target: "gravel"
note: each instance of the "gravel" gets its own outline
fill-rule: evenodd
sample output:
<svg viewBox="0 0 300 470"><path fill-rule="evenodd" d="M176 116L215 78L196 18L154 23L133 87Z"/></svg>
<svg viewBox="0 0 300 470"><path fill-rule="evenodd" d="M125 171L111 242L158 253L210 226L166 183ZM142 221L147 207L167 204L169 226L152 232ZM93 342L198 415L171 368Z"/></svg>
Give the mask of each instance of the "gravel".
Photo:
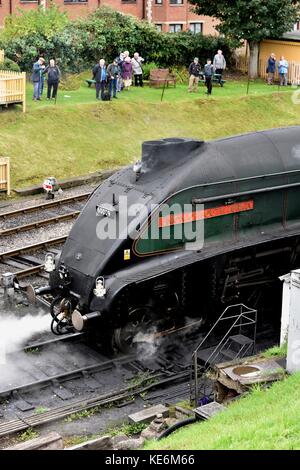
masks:
<svg viewBox="0 0 300 470"><path fill-rule="evenodd" d="M8 237L2 237L0 249L0 253L27 246L54 238L65 236L67 236L73 225L74 221L67 221L65 222L57 223L26 232L21 232L18 234Z"/></svg>

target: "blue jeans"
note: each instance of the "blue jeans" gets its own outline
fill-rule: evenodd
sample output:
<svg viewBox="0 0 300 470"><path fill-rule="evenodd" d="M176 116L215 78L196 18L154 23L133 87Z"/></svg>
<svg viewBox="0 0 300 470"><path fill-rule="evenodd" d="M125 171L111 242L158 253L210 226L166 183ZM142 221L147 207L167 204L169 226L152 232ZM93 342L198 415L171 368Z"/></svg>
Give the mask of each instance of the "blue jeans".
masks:
<svg viewBox="0 0 300 470"><path fill-rule="evenodd" d="M118 82L118 78L113 78L115 79L111 79L109 85L109 89L111 97L116 97L117 87Z"/></svg>
<svg viewBox="0 0 300 470"><path fill-rule="evenodd" d="M42 96L43 95L44 83L44 77L41 77L39 84L39 96Z"/></svg>
<svg viewBox="0 0 300 470"><path fill-rule="evenodd" d="M33 95L33 99L39 99L40 97L39 91L40 89L40 83L39 81L37 82L33 82L34 91Z"/></svg>

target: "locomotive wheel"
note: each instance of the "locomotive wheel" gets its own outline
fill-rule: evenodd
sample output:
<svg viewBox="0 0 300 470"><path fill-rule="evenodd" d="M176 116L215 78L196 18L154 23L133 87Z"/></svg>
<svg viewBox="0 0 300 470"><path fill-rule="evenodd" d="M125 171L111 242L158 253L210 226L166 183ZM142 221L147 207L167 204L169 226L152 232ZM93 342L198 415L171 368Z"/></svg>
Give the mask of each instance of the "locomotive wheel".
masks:
<svg viewBox="0 0 300 470"><path fill-rule="evenodd" d="M157 318L152 308L147 306L141 306L130 311L128 317L128 322L122 327L114 329L112 340L113 348L124 353L134 352L138 343L142 341L144 334L147 340L147 335L151 335L151 331L153 330L153 326L157 324Z"/></svg>

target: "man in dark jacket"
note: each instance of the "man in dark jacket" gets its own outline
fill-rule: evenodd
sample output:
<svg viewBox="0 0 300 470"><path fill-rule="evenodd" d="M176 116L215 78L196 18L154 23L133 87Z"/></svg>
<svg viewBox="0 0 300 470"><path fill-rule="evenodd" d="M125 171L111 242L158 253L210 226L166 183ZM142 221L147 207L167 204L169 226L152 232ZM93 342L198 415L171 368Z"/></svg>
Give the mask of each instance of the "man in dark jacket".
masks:
<svg viewBox="0 0 300 470"><path fill-rule="evenodd" d="M207 59L207 62L204 68L205 82L207 89L207 94L210 95L211 95L212 91L212 79L214 71L214 67L213 67L211 59Z"/></svg>
<svg viewBox="0 0 300 470"><path fill-rule="evenodd" d="M276 57L274 53L272 53L268 59L267 68L268 77L267 82L270 85L272 85L274 80L274 77L276 69Z"/></svg>
<svg viewBox="0 0 300 470"><path fill-rule="evenodd" d="M103 99L105 87L107 82L107 74L106 70L105 61L104 59L100 59L99 64L95 65L93 69L93 79L95 80L96 84L96 99ZM100 90L101 92L101 98L99 98Z"/></svg>
<svg viewBox="0 0 300 470"><path fill-rule="evenodd" d="M189 80L189 84L188 91L191 92L193 91L196 92L198 91L198 86L200 71L200 66L199 61L197 57L195 57L193 62L190 64L189 69L189 73L190 77Z"/></svg>
<svg viewBox="0 0 300 470"><path fill-rule="evenodd" d="M50 100L51 98L51 91L52 93L52 99L55 99L57 94L58 86L61 74L59 67L55 64L55 60L51 59L49 63L49 67L48 65L43 72L43 74L48 74L48 82L47 95L47 99Z"/></svg>
<svg viewBox="0 0 300 470"><path fill-rule="evenodd" d="M40 100L40 90L41 74L44 68L45 68L44 63L45 62L44 58L40 57L37 62L34 63L32 71L32 80L34 88L33 99L34 100Z"/></svg>
<svg viewBox="0 0 300 470"><path fill-rule="evenodd" d="M107 70L107 74L109 82L109 86L110 96L114 98L117 98L116 94L117 92L117 88L119 75L120 69L119 71L118 60L116 59L108 66Z"/></svg>

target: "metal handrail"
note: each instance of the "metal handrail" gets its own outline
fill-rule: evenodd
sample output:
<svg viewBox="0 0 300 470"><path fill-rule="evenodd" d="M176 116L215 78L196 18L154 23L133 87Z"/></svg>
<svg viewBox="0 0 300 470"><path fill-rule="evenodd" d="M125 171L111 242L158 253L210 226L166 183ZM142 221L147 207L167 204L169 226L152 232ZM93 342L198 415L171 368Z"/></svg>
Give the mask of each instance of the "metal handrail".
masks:
<svg viewBox="0 0 300 470"><path fill-rule="evenodd" d="M225 309L221 315L211 328L209 331L198 346L194 351L193 355L199 351L199 350L215 328L221 321L227 320L243 316L247 313L254 313L257 311L254 309L252 309L241 303L242 304L237 304L231 305L225 308ZM236 308L237 307L244 308L248 311L236 315L232 315L228 317L224 317L225 313L230 309Z"/></svg>
<svg viewBox="0 0 300 470"><path fill-rule="evenodd" d="M234 319L233 323L227 331L226 333L207 359L204 365L204 371L207 370L207 364L212 357L217 353L225 346L229 339L230 334L234 328L239 327L239 328L250 325L255 325L253 337L255 342L256 332L257 314L257 310L250 308L245 305L241 303L242 304L236 304L226 307L222 314L214 324L198 346L194 351L192 357L194 368L195 397L196 407L198 402L198 359L197 354L199 350L203 345L214 330L222 321ZM239 314L226 316L226 312L235 308L239 308ZM254 317L253 319L249 316L254 313ZM244 324L241 320L243 319L247 321Z"/></svg>

